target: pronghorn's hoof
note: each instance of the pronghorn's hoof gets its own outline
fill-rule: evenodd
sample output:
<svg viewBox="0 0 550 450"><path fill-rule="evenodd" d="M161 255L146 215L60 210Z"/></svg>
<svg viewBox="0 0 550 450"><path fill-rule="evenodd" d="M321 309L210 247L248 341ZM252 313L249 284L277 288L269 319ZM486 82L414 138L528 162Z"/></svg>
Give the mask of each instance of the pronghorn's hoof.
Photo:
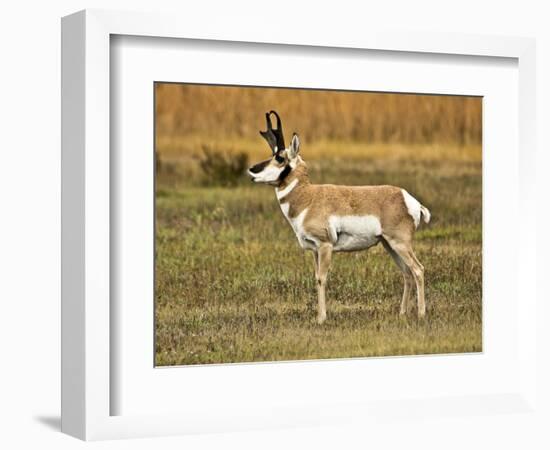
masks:
<svg viewBox="0 0 550 450"><path fill-rule="evenodd" d="M326 315L319 315L321 316L317 316L317 322L319 325L323 324L326 320Z"/></svg>
<svg viewBox="0 0 550 450"><path fill-rule="evenodd" d="M424 310L419 310L418 313L418 319L425 319L426 315L426 311Z"/></svg>

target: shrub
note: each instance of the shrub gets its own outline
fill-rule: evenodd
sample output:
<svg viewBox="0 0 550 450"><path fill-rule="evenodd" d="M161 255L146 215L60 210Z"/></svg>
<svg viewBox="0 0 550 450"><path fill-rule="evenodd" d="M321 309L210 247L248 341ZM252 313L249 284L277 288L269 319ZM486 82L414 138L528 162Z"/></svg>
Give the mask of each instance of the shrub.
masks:
<svg viewBox="0 0 550 450"><path fill-rule="evenodd" d="M246 153L242 152L238 152L231 154L224 153L218 150L213 150L207 146L203 146L203 155L200 160L199 163L204 175L204 184L211 186L223 186L227 187L236 186L244 177L245 172L248 166L248 157Z"/></svg>

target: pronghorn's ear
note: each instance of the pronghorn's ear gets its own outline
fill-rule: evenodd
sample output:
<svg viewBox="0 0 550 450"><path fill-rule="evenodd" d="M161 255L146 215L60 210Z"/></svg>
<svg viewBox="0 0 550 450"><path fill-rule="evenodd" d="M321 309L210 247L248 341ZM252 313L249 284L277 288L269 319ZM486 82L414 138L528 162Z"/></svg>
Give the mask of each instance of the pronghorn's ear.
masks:
<svg viewBox="0 0 550 450"><path fill-rule="evenodd" d="M296 158L299 152L300 148L300 143L298 135L294 132L290 146L288 150L289 158L292 159Z"/></svg>

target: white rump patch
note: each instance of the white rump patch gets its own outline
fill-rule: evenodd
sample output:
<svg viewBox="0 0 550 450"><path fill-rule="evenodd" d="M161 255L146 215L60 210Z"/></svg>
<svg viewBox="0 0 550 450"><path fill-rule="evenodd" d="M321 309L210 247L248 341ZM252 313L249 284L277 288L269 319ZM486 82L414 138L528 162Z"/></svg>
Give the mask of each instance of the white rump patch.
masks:
<svg viewBox="0 0 550 450"><path fill-rule="evenodd" d="M406 190L402 189L402 192L407 209L409 214L413 219L416 228L420 224L422 206L419 201L409 194Z"/></svg>
<svg viewBox="0 0 550 450"><path fill-rule="evenodd" d="M279 200L283 198L289 194L296 186L298 183L298 178L296 178L286 187L282 190L277 189L276 187L276 195Z"/></svg>
<svg viewBox="0 0 550 450"><path fill-rule="evenodd" d="M372 215L366 215L362 216L329 216L329 231L332 242L334 251L352 251L363 250L375 245L379 242L379 237L382 233L381 223L379 217Z"/></svg>
<svg viewBox="0 0 550 450"><path fill-rule="evenodd" d="M425 223L429 223L431 218L431 214L430 212L425 206L421 205L421 213L423 217L423 219Z"/></svg>

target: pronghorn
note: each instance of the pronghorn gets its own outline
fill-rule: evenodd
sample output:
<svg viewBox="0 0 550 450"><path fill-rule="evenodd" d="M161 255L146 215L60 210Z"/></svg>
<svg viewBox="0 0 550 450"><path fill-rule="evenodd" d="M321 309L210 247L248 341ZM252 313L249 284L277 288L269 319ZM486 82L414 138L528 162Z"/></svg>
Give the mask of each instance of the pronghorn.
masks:
<svg viewBox="0 0 550 450"><path fill-rule="evenodd" d="M274 110L266 114L267 131L259 131L272 149L272 157L249 168L248 172L254 182L267 184L275 187L276 198L284 215L290 224L302 249L313 251L318 294L318 307L317 322L321 325L326 319L326 307L325 286L333 252L347 252L365 250L381 242L402 272L404 279L404 290L399 314L404 314L411 308L410 295L412 286L416 285L418 318L424 317L426 312L424 293L424 268L415 255L412 246L413 235L421 220L427 223L431 220L429 210L402 188L387 185L375 186L360 186L318 185L310 183L306 164L299 154L300 146L298 135L294 132L290 146L286 149L280 117ZM271 114L277 118L277 129L272 127Z"/></svg>

